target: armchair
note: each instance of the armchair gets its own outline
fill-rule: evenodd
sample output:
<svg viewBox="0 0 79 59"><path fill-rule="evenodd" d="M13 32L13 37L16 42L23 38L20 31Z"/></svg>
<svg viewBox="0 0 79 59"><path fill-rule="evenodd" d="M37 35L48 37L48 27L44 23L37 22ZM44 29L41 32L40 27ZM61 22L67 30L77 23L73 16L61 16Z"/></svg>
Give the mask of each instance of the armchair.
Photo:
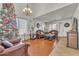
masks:
<svg viewBox="0 0 79 59"><path fill-rule="evenodd" d="M55 36L53 37L55 38L51 38L54 39L58 40L58 31L56 30L52 30L48 32L50 33Z"/></svg>
<svg viewBox="0 0 79 59"><path fill-rule="evenodd" d="M44 32L41 30L37 30L36 33L36 37L37 39L44 38Z"/></svg>

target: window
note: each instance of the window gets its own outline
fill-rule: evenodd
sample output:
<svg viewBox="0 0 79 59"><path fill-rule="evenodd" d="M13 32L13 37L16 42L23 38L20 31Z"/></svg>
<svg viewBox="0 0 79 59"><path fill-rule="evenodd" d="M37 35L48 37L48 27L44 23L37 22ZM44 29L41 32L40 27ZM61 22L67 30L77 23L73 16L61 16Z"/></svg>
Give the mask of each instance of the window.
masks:
<svg viewBox="0 0 79 59"><path fill-rule="evenodd" d="M20 18L16 18L17 26L18 32L19 30L19 35L24 36L22 35L27 34L27 20Z"/></svg>
<svg viewBox="0 0 79 59"><path fill-rule="evenodd" d="M52 29L56 30L57 26L56 28L56 24L53 24L52 27Z"/></svg>
<svg viewBox="0 0 79 59"><path fill-rule="evenodd" d="M49 31L52 30L57 30L57 25L55 24L49 24Z"/></svg>

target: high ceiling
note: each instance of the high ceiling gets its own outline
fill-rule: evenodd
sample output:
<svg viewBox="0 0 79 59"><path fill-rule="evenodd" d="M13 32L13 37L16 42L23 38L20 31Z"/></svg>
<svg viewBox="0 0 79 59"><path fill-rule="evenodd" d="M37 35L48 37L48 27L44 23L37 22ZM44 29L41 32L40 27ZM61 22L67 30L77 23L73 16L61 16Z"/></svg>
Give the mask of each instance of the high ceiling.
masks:
<svg viewBox="0 0 79 59"><path fill-rule="evenodd" d="M30 3L29 6L32 10L33 11L32 18L36 20L50 21L52 20L59 19L63 17L68 17L72 16L75 11L75 10L77 6L77 4L67 3ZM22 11L24 7L25 8L27 4L25 3L14 3L16 11L17 18L18 17L23 18L27 18L23 13ZM0 3L0 7L1 9L1 5Z"/></svg>
<svg viewBox="0 0 79 59"><path fill-rule="evenodd" d="M34 18L42 15L55 10L61 8L65 6L70 5L69 3L33 3L29 4L29 7L32 9L33 13L32 15L33 17ZM16 11L17 17L25 18L27 17L23 14L22 9L26 7L26 3L16 3L14 4L16 8Z"/></svg>
<svg viewBox="0 0 79 59"><path fill-rule="evenodd" d="M32 6L33 13L33 17L37 17L45 14L55 10L61 8L65 6L69 5L71 4L65 3L37 3L35 4L31 4Z"/></svg>
<svg viewBox="0 0 79 59"><path fill-rule="evenodd" d="M66 6L62 8L55 10L45 14L35 18L33 19L37 20L41 20L39 21L43 20L44 22L48 22L54 20L59 20L63 18L66 18L73 17L74 12L76 11L77 5L78 4L73 4Z"/></svg>

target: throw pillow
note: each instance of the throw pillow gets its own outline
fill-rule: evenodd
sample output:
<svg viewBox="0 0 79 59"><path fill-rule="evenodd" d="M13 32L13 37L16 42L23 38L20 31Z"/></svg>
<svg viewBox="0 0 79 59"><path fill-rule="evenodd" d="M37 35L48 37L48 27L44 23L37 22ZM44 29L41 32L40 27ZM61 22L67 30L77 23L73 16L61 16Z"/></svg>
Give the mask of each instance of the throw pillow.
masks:
<svg viewBox="0 0 79 59"><path fill-rule="evenodd" d="M13 46L14 45L10 42L6 40L2 41L2 46L4 46L4 48L8 48Z"/></svg>

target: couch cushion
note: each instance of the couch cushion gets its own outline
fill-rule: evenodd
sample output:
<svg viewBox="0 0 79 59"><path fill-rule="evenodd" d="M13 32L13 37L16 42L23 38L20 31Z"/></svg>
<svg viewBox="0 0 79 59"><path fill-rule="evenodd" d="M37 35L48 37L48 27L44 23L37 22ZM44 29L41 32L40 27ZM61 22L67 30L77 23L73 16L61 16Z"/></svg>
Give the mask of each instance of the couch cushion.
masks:
<svg viewBox="0 0 79 59"><path fill-rule="evenodd" d="M4 47L0 45L0 53L2 53L3 52L5 48Z"/></svg>
<svg viewBox="0 0 79 59"><path fill-rule="evenodd" d="M13 46L14 45L10 42L6 40L2 41L2 46L4 46L4 48L8 48Z"/></svg>

